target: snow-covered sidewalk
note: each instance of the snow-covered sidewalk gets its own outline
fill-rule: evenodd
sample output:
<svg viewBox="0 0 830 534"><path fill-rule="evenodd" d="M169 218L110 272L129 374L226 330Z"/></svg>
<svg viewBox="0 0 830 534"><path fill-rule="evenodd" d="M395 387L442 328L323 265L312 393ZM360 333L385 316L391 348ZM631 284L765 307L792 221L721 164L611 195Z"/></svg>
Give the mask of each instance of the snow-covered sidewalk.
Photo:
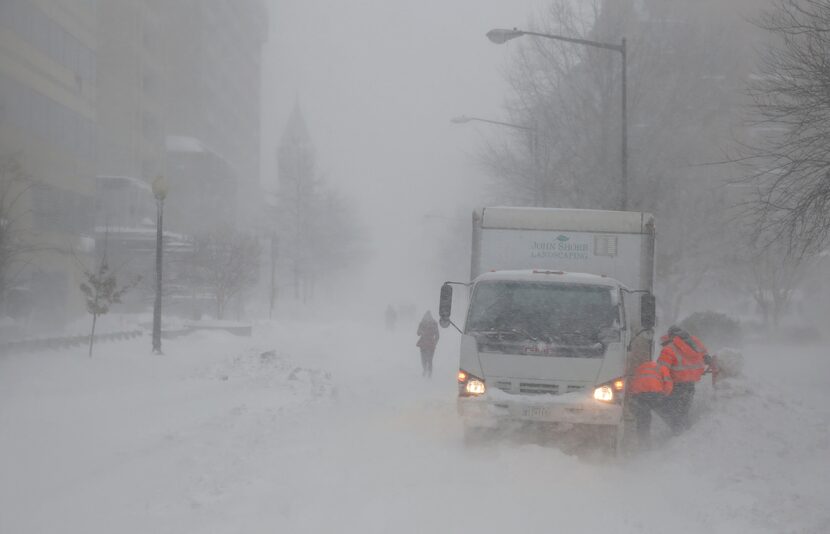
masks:
<svg viewBox="0 0 830 534"><path fill-rule="evenodd" d="M457 338L443 330L432 381L421 379L414 332L389 333L356 323L318 324L259 324L252 339L219 332L200 332L164 343L166 356L150 355L148 338L100 346L91 360L82 351L13 356L0 362L0 532L238 533L275 532L499 532L529 529L538 531L693 532L825 532L830 519L825 502L830 494L830 414L823 395L830 364L823 349L747 350L745 378L724 384L715 403L706 387L699 392L699 419L691 431L635 458L619 462L579 459L548 447L502 443L470 450L463 446L454 403ZM775 365L784 353L787 365Z"/></svg>

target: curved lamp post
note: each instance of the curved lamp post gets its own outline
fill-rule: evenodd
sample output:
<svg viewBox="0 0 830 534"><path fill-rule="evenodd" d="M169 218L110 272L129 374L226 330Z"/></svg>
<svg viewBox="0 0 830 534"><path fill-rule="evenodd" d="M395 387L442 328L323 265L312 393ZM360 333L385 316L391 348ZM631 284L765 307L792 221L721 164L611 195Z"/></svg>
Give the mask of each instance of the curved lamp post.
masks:
<svg viewBox="0 0 830 534"><path fill-rule="evenodd" d="M471 117L464 115L451 118L450 122L457 124L463 124L474 121L497 125L530 132L531 138L531 145L530 149L534 164L536 173L539 174L537 181L543 181L544 178L539 171L540 164L539 161L539 134L537 128L518 124L476 117ZM547 207L548 200L547 189L543 183L538 185L541 193L541 202L543 207Z"/></svg>
<svg viewBox="0 0 830 534"><path fill-rule="evenodd" d="M511 29L492 29L486 35L491 42L498 44L502 44L508 41L525 35L578 44L591 47L621 52L622 64L622 89L621 93L622 103L622 138L621 163L622 167L621 180L621 210L626 212L628 203L628 176L627 91L627 56L626 39L622 38L621 44L606 43L589 40L521 30L515 28Z"/></svg>
<svg viewBox="0 0 830 534"><path fill-rule="evenodd" d="M482 122L497 125L518 129L534 132L536 132L536 128L516 124L493 120L476 117L469 117L465 115L450 118L450 122L457 124L462 124L474 121Z"/></svg>
<svg viewBox="0 0 830 534"><path fill-rule="evenodd" d="M157 212L156 253L156 287L153 318L153 332L152 336L153 352L157 354L161 354L161 319L162 297L162 265L163 243L163 204L169 190L168 184L166 180L162 175L158 175L152 182L152 189L153 195L156 200Z"/></svg>

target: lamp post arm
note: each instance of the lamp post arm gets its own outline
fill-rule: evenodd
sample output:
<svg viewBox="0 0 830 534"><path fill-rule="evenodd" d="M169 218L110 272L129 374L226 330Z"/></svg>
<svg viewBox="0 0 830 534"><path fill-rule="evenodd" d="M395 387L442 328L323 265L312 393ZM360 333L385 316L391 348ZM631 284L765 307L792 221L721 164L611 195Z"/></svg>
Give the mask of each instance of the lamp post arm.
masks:
<svg viewBox="0 0 830 534"><path fill-rule="evenodd" d="M628 149L627 72L627 43L624 37L620 44L607 43L590 40L536 32L515 29L507 30L494 29L486 35L494 42L500 44L514 38L526 35L578 44L592 47L620 52L622 61L621 92L622 129L621 163L621 176L620 209L625 212L628 208Z"/></svg>
<svg viewBox="0 0 830 534"><path fill-rule="evenodd" d="M585 45L597 48L612 50L622 53L624 52L624 46L622 45L601 42L582 39L542 33L527 31L520 31L521 34L535 36L550 39Z"/></svg>
<svg viewBox="0 0 830 534"><path fill-rule="evenodd" d="M475 117L462 116L456 119L453 119L452 122L461 123L466 122L475 121L498 125L527 131L536 132L536 128L532 127L499 121Z"/></svg>

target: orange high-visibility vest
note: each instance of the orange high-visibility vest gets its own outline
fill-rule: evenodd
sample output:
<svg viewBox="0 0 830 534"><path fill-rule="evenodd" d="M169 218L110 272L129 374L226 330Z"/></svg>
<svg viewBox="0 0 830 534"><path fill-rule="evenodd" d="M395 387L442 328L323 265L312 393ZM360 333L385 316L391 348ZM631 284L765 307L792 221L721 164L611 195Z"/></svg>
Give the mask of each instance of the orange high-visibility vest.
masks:
<svg viewBox="0 0 830 534"><path fill-rule="evenodd" d="M687 382L695 382L699 381L705 370L704 355L705 357L705 348L701 351L694 348L679 337L674 337L669 344L664 346L657 361L667 367L674 383ZM692 339L695 344L702 345L696 339Z"/></svg>
<svg viewBox="0 0 830 534"><path fill-rule="evenodd" d="M629 388L630 394L647 393L654 392L666 395L670 395L673 389L673 382L669 370L666 366L654 361L648 361L639 365L636 369Z"/></svg>

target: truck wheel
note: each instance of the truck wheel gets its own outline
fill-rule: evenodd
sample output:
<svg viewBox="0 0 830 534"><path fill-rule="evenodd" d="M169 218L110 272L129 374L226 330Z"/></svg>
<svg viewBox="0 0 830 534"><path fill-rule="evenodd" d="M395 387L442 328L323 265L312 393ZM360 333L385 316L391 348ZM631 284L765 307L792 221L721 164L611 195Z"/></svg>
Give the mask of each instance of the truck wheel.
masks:
<svg viewBox="0 0 830 534"><path fill-rule="evenodd" d="M622 448L622 429L618 426L611 426L608 432L607 443L607 451L609 456L614 457L619 455Z"/></svg>
<svg viewBox="0 0 830 534"><path fill-rule="evenodd" d="M463 440L464 446L469 448L480 447L490 443L494 435L494 430L488 427L472 426L465 425L463 429Z"/></svg>
<svg viewBox="0 0 830 534"><path fill-rule="evenodd" d="M603 425L595 428L594 435L598 449L601 453L612 458L617 456L621 449L621 429L617 426Z"/></svg>

